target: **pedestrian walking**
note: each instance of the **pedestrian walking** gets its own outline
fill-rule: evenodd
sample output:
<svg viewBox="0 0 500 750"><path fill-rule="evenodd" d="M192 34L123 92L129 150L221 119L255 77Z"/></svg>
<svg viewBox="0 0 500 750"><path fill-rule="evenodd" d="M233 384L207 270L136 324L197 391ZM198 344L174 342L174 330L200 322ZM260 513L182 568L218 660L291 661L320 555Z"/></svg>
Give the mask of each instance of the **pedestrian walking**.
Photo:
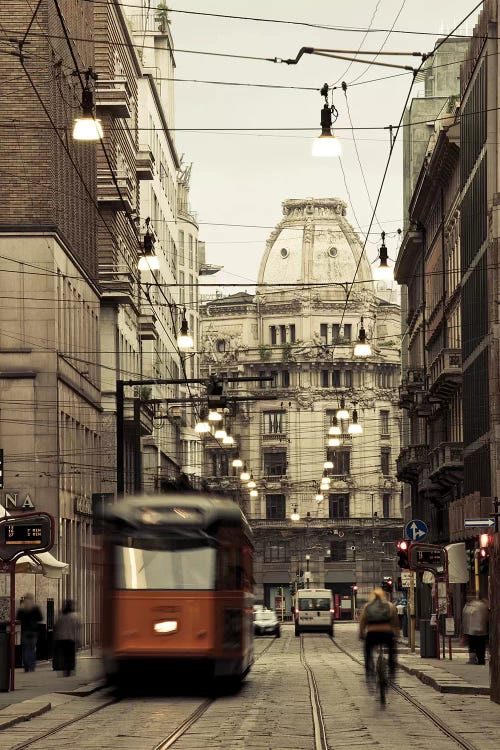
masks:
<svg viewBox="0 0 500 750"><path fill-rule="evenodd" d="M64 602L62 610L55 624L54 637L54 646L53 669L57 671L62 671L64 676L69 676L75 670L76 662L76 649L79 643L80 631L81 624L72 600L68 600Z"/></svg>
<svg viewBox="0 0 500 750"><path fill-rule="evenodd" d="M481 665L485 665L485 657L488 635L489 614L488 605L485 599L476 599L470 598L467 602L464 608L462 617L463 625L463 634L467 637L469 653L469 663L475 663Z"/></svg>
<svg viewBox="0 0 500 750"><path fill-rule="evenodd" d="M396 606L397 613L399 622L399 626L401 630L403 629L404 619L406 612L406 608L402 601L399 601Z"/></svg>
<svg viewBox="0 0 500 750"><path fill-rule="evenodd" d="M17 612L16 619L21 625L21 637L22 659L25 672L34 672L36 665L36 650L38 635L38 627L43 618L40 608L36 605L34 596L31 594L26 594Z"/></svg>

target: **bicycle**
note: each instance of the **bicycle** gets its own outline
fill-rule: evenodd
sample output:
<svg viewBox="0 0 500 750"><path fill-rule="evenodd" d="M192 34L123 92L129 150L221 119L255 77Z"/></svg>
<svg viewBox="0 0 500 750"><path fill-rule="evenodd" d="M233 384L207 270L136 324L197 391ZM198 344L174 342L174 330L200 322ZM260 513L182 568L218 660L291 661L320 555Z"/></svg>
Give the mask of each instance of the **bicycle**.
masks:
<svg viewBox="0 0 500 750"><path fill-rule="evenodd" d="M376 683L381 705L386 705L386 695L389 687L388 666L383 644L381 642L378 646L378 654L375 672Z"/></svg>

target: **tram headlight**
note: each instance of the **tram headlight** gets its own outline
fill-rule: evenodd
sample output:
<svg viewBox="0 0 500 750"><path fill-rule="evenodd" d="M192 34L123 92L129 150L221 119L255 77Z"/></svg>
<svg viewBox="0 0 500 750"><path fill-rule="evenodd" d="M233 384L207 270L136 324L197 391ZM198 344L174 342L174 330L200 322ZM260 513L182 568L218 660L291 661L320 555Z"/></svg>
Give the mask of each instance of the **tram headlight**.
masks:
<svg viewBox="0 0 500 750"><path fill-rule="evenodd" d="M154 631L159 634L166 634L173 633L177 631L177 621L161 621L163 622L158 622L154 624Z"/></svg>

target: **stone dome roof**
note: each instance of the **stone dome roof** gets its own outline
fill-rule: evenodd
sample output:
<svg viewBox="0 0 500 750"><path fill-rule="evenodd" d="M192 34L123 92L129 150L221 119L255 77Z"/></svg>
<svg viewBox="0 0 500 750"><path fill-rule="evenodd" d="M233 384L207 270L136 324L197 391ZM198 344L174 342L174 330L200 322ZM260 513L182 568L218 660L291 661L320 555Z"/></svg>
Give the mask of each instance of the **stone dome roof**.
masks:
<svg viewBox="0 0 500 750"><path fill-rule="evenodd" d="M283 202L283 217L271 234L266 244L266 249L260 265L258 281L262 283L310 283L327 281L344 283L353 281L360 256L362 258L356 276L356 281L365 283L356 285L357 290L364 289L374 292L372 273L370 264L365 255L359 237L345 217L347 204L338 198L306 198L304 199L290 199Z"/></svg>

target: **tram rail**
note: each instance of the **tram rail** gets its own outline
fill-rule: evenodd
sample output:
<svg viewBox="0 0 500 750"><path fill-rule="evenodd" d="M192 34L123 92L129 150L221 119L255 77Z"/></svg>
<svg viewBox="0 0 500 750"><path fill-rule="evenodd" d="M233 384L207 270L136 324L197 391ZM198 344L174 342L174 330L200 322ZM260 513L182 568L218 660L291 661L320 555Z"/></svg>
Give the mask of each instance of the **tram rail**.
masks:
<svg viewBox="0 0 500 750"><path fill-rule="evenodd" d="M67 728L77 724L81 721L111 706L120 703L123 699L120 697L112 697L101 704L72 719L65 721L30 738L14 746L11 750L25 750L39 742L51 737L57 734ZM167 750L171 747L188 732L191 727L198 721L215 702L218 698L214 696L203 700L197 708L172 731L164 738L152 747L152 750ZM269 642L255 658L254 664L271 648L277 639L273 637Z"/></svg>
<svg viewBox="0 0 500 750"><path fill-rule="evenodd" d="M390 688L408 702L430 721L445 735L452 740L464 750L480 750L475 745L471 743L442 720L433 712L416 699L409 693L394 682L390 681ZM364 667L364 662L354 656L346 649L338 643L334 637L329 636L329 639L335 647L350 658L354 662Z"/></svg>

